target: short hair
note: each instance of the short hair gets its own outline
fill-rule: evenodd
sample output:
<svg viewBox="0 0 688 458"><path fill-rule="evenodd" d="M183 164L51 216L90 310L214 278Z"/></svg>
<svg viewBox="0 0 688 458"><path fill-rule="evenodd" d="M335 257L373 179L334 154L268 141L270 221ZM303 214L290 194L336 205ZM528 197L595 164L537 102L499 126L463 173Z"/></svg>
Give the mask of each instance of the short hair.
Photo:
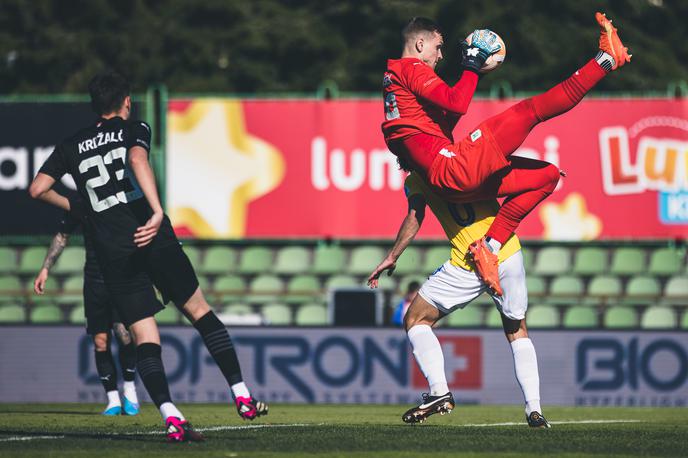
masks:
<svg viewBox="0 0 688 458"><path fill-rule="evenodd" d="M108 71L96 75L90 82L88 86L91 99L91 105L94 111L99 115L109 114L118 111L122 106L126 97L130 95L130 82L122 75L113 71Z"/></svg>
<svg viewBox="0 0 688 458"><path fill-rule="evenodd" d="M407 294L410 294L415 292L419 290L420 288L420 283L417 281L414 280L410 282L409 283L407 287Z"/></svg>
<svg viewBox="0 0 688 458"><path fill-rule="evenodd" d="M402 31L402 36L405 43L420 33L431 33L436 32L441 35L443 35L442 29L440 27L436 22L430 19L422 17L413 17Z"/></svg>

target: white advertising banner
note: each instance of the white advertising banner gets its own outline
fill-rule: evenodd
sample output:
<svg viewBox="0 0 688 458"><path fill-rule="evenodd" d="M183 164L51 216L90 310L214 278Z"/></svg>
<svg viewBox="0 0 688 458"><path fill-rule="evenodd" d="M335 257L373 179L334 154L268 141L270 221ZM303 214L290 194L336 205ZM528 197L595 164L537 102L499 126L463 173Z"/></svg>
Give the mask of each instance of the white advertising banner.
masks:
<svg viewBox="0 0 688 458"><path fill-rule="evenodd" d="M240 358L244 378L255 396L269 401L292 403L371 403L404 404L415 403L427 386L415 363L404 333L399 329L349 328L262 328L234 328L230 331ZM538 356L543 403L563 405L666 406L688 406L688 334L676 332L604 332L536 331L531 334ZM79 327L5 326L0 329L0 402L101 402L105 397L94 367L92 343ZM522 396L515 379L511 351L501 331L439 329L437 333L443 347L448 381L458 403L517 404L522 402ZM173 397L177 402L223 402L229 399L227 385L192 327L161 327L164 361ZM139 392L146 400L142 385Z"/></svg>

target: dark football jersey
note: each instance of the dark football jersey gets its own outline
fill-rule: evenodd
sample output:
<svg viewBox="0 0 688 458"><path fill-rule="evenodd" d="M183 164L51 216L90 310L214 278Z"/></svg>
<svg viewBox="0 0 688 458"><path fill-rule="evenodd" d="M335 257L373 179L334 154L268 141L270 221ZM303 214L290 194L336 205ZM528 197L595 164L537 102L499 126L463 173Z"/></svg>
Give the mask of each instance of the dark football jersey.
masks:
<svg viewBox="0 0 688 458"><path fill-rule="evenodd" d="M96 123L81 130L58 145L38 172L46 174L58 180L66 173L71 174L76 184L79 195L84 200L94 248L102 262L127 256L137 250L133 240L136 228L145 224L152 214L152 210L139 187L132 170L128 167L128 150L134 146L140 146L149 152L151 135L150 128L145 122L114 117L110 119L99 119ZM169 220L165 215L158 234L151 244L151 249L177 242Z"/></svg>
<svg viewBox="0 0 688 458"><path fill-rule="evenodd" d="M91 236L86 221L82 221L76 218L72 212L65 211L63 217L60 222L59 232L66 234L74 234L80 227L84 238L84 246L86 254L84 269L84 275L91 280L103 282L101 271L97 259Z"/></svg>

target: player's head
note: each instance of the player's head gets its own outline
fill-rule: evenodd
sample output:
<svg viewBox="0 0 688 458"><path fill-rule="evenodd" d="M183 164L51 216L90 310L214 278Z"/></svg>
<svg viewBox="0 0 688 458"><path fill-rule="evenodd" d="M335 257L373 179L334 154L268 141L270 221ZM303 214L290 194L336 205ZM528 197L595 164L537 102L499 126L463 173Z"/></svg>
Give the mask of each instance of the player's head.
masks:
<svg viewBox="0 0 688 458"><path fill-rule="evenodd" d="M406 57L416 57L434 69L439 61L443 58L441 48L443 44L443 38L441 29L438 24L430 19L421 17L414 17L404 28L402 32L404 45L403 55Z"/></svg>
<svg viewBox="0 0 688 458"><path fill-rule="evenodd" d="M93 109L99 116L108 117L112 115L117 115L127 119L131 110L130 87L129 81L122 75L113 71L109 71L96 75L90 82L88 87L91 99L91 104Z"/></svg>

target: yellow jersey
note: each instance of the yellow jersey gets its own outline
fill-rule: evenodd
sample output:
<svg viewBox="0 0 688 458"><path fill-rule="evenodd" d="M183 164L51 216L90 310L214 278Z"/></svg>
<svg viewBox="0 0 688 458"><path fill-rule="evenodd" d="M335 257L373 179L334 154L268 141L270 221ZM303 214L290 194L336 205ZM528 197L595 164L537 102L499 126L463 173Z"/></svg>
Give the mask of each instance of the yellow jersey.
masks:
<svg viewBox="0 0 688 458"><path fill-rule="evenodd" d="M496 199L469 203L454 203L446 201L433 192L430 188L416 173L412 172L406 178L404 188L407 197L418 194L422 195L441 225L452 246L450 260L453 265L470 271L474 270L473 266L468 257L468 248L471 243L485 235L500 207ZM518 237L514 234L507 240L498 253L498 258L500 263L519 250L521 246Z"/></svg>

